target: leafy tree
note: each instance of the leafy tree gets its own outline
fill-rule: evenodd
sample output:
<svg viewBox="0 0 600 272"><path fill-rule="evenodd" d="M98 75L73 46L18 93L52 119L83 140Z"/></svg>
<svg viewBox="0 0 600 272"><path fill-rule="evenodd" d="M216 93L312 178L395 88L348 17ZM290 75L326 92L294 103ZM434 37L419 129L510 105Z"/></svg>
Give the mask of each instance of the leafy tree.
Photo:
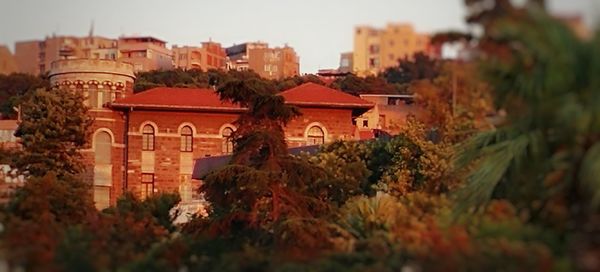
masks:
<svg viewBox="0 0 600 272"><path fill-rule="evenodd" d="M399 66L386 68L382 74L382 75L388 83L406 84L418 80L431 80L437 77L439 73L439 61L433 59L421 52L417 52L411 59L405 58L399 60L398 65Z"/></svg>
<svg viewBox="0 0 600 272"><path fill-rule="evenodd" d="M39 270L45 268L52 270L56 268L53 261L57 248L66 226L81 223L95 210L91 197L89 185L80 181L72 179L58 179L54 173L50 172L45 177L32 177L22 187L18 188L14 197L3 212L2 224L6 228L2 234L3 244L2 242L3 251L8 253L7 257L10 265L14 267L22 267L28 270Z"/></svg>
<svg viewBox="0 0 600 272"><path fill-rule="evenodd" d="M89 128L92 121L87 114L87 108L83 103L82 94L56 89L47 90L39 89L30 93L22 102L22 119L15 135L21 138L22 151L15 157L14 165L21 172L31 176L41 177L53 170L60 178L81 173L82 165L79 150L86 145L89 138Z"/></svg>
<svg viewBox="0 0 600 272"><path fill-rule="evenodd" d="M409 87L410 91L415 94L415 102L424 109L425 113L419 120L423 122L430 128L435 130L441 138L448 138L453 144L462 141L478 130L488 129L494 125L488 120L488 116L493 115L495 112L490 89L486 83L479 78L475 64L458 62L447 62L442 66L440 75L431 81L416 81L411 83Z"/></svg>
<svg viewBox="0 0 600 272"><path fill-rule="evenodd" d="M598 248L598 243L586 238L596 236L600 228L600 221L597 216L600 193L598 169L598 132L600 116L598 112L598 84L597 75L600 70L599 38L589 42L578 40L568 28L534 6L528 6L515 17L502 17L490 24L485 38L495 46L482 48L486 58L482 69L494 91L495 104L507 112L505 124L497 129L476 135L461 147L461 151L457 159L460 167L475 162L477 167L470 177L466 186L459 195L459 211L481 206L491 198L503 198L509 200L532 220L565 233L576 233L579 238L572 241L571 247L586 252L585 248ZM585 262L578 262L582 270Z"/></svg>
<svg viewBox="0 0 600 272"><path fill-rule="evenodd" d="M35 90L39 88L45 88L49 87L49 81L43 76L38 77L27 74L14 73L9 75L0 75L0 118L16 118L16 114L13 108L18 106L21 98L27 93Z"/></svg>

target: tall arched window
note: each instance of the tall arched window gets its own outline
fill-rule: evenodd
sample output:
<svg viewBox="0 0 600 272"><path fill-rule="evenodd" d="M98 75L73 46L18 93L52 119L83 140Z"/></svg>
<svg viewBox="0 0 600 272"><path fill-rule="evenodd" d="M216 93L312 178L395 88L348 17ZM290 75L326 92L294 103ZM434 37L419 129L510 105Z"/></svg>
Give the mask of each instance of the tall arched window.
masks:
<svg viewBox="0 0 600 272"><path fill-rule="evenodd" d="M112 184L112 166L111 162L112 148L112 139L110 134L105 131L100 131L95 135L94 140L95 165L94 168L94 185L93 198L96 208L101 209L107 208L110 204L110 187Z"/></svg>
<svg viewBox="0 0 600 272"><path fill-rule="evenodd" d="M94 140L95 160L95 164L111 164L111 135L105 131L102 131L97 133Z"/></svg>
<svg viewBox="0 0 600 272"><path fill-rule="evenodd" d="M193 150L193 132L190 126L184 126L181 130L181 142L180 151L185 152L192 152Z"/></svg>
<svg viewBox="0 0 600 272"><path fill-rule="evenodd" d="M222 130L223 141L222 152L225 154L231 154L233 151L233 139L231 136L233 133L234 132L232 128L228 127L227 127Z"/></svg>
<svg viewBox="0 0 600 272"><path fill-rule="evenodd" d="M148 124L143 127L142 134L142 150L145 151L154 151L155 135L154 127Z"/></svg>
<svg viewBox="0 0 600 272"><path fill-rule="evenodd" d="M307 145L320 145L324 143L324 141L325 135L323 130L318 126L313 126L308 130L307 135Z"/></svg>

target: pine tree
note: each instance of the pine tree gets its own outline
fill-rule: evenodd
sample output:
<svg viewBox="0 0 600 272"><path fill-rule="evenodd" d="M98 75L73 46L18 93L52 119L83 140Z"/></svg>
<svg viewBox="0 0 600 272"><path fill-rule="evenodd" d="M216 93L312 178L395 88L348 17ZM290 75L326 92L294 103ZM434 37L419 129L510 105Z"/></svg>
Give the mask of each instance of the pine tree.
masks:
<svg viewBox="0 0 600 272"><path fill-rule="evenodd" d="M81 94L57 89L39 89L27 95L21 105L22 111L22 120L15 134L20 140L23 149L16 157L13 163L16 169L29 176L43 177L49 172L54 172L60 178L79 174L82 170L81 156L78 150L85 146L89 138L89 130L92 120L87 114L87 108L83 103L83 98Z"/></svg>

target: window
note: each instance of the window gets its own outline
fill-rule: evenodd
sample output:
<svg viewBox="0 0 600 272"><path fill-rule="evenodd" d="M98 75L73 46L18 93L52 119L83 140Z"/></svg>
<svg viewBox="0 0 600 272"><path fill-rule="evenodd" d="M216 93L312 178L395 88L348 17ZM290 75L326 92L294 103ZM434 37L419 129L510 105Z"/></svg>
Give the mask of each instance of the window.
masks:
<svg viewBox="0 0 600 272"><path fill-rule="evenodd" d="M152 151L154 150L155 138L155 134L154 127L150 125L146 125L143 127L142 142L142 150L145 151Z"/></svg>
<svg viewBox="0 0 600 272"><path fill-rule="evenodd" d="M321 128L317 126L313 126L308 130L307 137L308 139L307 144L310 145L319 145L324 143L324 132Z"/></svg>
<svg viewBox="0 0 600 272"><path fill-rule="evenodd" d="M142 173L141 188L141 198L144 199L153 195L154 191L154 174L150 173Z"/></svg>
<svg viewBox="0 0 600 272"><path fill-rule="evenodd" d="M379 67L379 60L376 58L370 58L369 61L369 65L371 68L375 67L375 68Z"/></svg>
<svg viewBox="0 0 600 272"><path fill-rule="evenodd" d="M102 108L102 107L104 103L104 92L100 90L98 90L97 95L97 103L96 107L98 108Z"/></svg>
<svg viewBox="0 0 600 272"><path fill-rule="evenodd" d="M93 191L93 196L95 207L99 210L101 210L109 207L110 205L110 187L106 186L94 186Z"/></svg>
<svg viewBox="0 0 600 272"><path fill-rule="evenodd" d="M362 124L363 122L363 127L368 127L368 120L363 120L363 121Z"/></svg>
<svg viewBox="0 0 600 272"><path fill-rule="evenodd" d="M193 150L193 132L190 126L184 126L181 130L181 142L180 151L185 152L192 152Z"/></svg>
<svg viewBox="0 0 600 272"><path fill-rule="evenodd" d="M233 151L233 139L232 135L234 131L233 130L232 128L228 127L226 128L224 128L222 132L223 140L222 152L225 154L231 154Z"/></svg>
<svg viewBox="0 0 600 272"><path fill-rule="evenodd" d="M369 46L369 53L371 54L375 54L379 53L380 50L379 45L374 44Z"/></svg>
<svg viewBox="0 0 600 272"><path fill-rule="evenodd" d="M110 134L105 131L101 131L96 134L94 142L95 156L95 164L111 164L111 148L112 142Z"/></svg>

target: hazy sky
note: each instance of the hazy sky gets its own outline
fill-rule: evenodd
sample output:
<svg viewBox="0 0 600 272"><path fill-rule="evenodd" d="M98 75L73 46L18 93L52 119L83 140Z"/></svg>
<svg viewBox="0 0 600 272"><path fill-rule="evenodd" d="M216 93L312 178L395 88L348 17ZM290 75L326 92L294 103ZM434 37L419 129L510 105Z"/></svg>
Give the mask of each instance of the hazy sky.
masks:
<svg viewBox="0 0 600 272"><path fill-rule="evenodd" d="M302 73L316 72L319 68L337 68L340 52L352 51L352 34L354 25L366 24L381 26L390 21L413 23L417 31L430 32L451 29L465 29L463 0L305 0L301 1L281 0L173 0L165 1L141 0L0 0L0 44L6 44L13 50L15 41L37 39L42 39L47 35L87 35L91 22L95 23L94 34L114 38L123 35L153 35L168 42L168 47L174 44L183 45L196 45L211 38L226 47L234 44L258 40L268 42L272 47L287 44L295 48L299 55ZM590 25L600 12L600 0L549 0L551 9L563 13L582 13Z"/></svg>

